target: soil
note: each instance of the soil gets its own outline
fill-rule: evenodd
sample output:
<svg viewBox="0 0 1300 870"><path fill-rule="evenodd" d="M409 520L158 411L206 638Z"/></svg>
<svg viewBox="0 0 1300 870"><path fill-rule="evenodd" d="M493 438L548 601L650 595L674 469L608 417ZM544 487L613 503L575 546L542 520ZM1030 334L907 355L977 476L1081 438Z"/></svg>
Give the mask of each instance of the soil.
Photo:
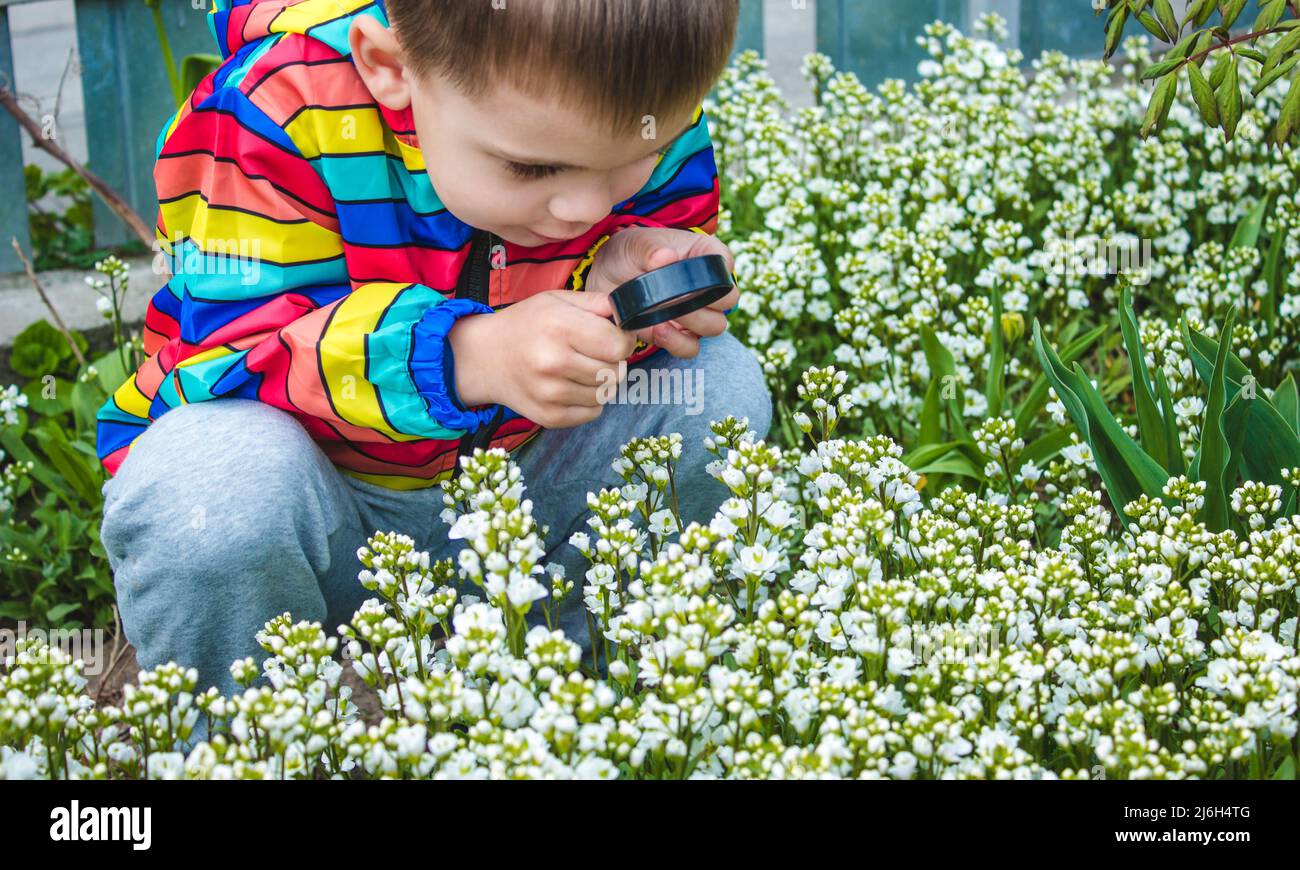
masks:
<svg viewBox="0 0 1300 870"><path fill-rule="evenodd" d="M109 705L120 706L124 698L123 686L128 682L135 683L140 670L133 647L123 637L120 645L116 637L106 636L104 642L104 663L103 673L88 677L88 683L83 691L101 707ZM377 694L367 686L350 666L345 664L340 683L353 689L351 699L356 705L363 720L370 724L376 724L382 717L382 709ZM0 620L0 627L15 628L13 620Z"/></svg>

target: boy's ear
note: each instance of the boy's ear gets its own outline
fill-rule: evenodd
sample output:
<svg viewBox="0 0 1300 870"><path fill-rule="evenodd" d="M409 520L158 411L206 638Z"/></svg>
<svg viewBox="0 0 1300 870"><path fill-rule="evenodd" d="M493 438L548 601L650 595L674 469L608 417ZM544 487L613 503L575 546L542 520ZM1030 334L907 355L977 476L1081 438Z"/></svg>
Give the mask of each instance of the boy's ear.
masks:
<svg viewBox="0 0 1300 870"><path fill-rule="evenodd" d="M411 101L410 83L399 44L393 31L372 17L363 15L355 18L349 29L348 39L355 67L373 97L389 110L400 111L408 107Z"/></svg>

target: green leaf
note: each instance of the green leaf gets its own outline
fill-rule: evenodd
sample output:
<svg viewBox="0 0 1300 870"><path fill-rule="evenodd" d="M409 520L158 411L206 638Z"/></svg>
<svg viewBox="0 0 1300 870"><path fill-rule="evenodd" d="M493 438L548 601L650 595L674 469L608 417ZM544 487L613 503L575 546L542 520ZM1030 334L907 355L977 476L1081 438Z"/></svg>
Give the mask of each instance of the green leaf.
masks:
<svg viewBox="0 0 1300 870"><path fill-rule="evenodd" d="M1290 53L1300 46L1300 29L1293 29L1281 37L1273 46L1268 53L1265 63L1260 72L1261 77L1275 70Z"/></svg>
<svg viewBox="0 0 1300 870"><path fill-rule="evenodd" d="M214 54L191 54L183 58L181 68L181 86L185 94L191 94L206 76L222 64L222 58Z"/></svg>
<svg viewBox="0 0 1300 870"><path fill-rule="evenodd" d="M966 444L971 444L973 447L973 442L948 441L937 443L925 444L914 449L903 457L903 463L914 469L934 461L940 457Z"/></svg>
<svg viewBox="0 0 1300 870"><path fill-rule="evenodd" d="M1257 246L1264 219L1271 199L1271 195L1267 195L1256 204L1241 220L1235 230L1230 245L1234 247L1253 248Z"/></svg>
<svg viewBox="0 0 1300 870"><path fill-rule="evenodd" d="M982 469L977 466L967 457L956 452L949 454L942 459L919 468L914 469L917 473L926 475L945 474L954 474L975 479L981 481L985 479Z"/></svg>
<svg viewBox="0 0 1300 870"><path fill-rule="evenodd" d="M1148 65L1140 75L1140 80L1145 81L1151 79L1159 78L1179 68L1185 62L1181 59L1165 59Z"/></svg>
<svg viewBox="0 0 1300 870"><path fill-rule="evenodd" d="M1207 385L1211 382L1214 370L1213 360L1218 356L1220 342L1188 327L1184 319L1183 326L1184 345L1198 374ZM1249 368L1234 353L1229 353L1227 360L1226 377L1230 397L1250 378L1254 377Z"/></svg>
<svg viewBox="0 0 1300 870"><path fill-rule="evenodd" d="M1194 64L1188 64L1189 79L1193 97L1205 123L1212 128L1217 128L1219 124L1219 117L1213 89L1198 66Z"/></svg>
<svg viewBox="0 0 1300 870"><path fill-rule="evenodd" d="M1185 460L1178 430L1171 392L1162 366L1156 366L1156 380L1163 420L1166 460L1166 467L1172 477L1185 473Z"/></svg>
<svg viewBox="0 0 1300 870"><path fill-rule="evenodd" d="M1300 60L1300 54L1294 54L1267 72L1262 73L1252 89L1252 94L1256 96L1277 80L1290 72ZM1300 33L1300 30L1294 32Z"/></svg>
<svg viewBox="0 0 1300 870"><path fill-rule="evenodd" d="M923 403L920 419L919 445L924 446L931 445L942 440L942 432L941 413L939 399L939 379L931 378Z"/></svg>
<svg viewBox="0 0 1300 870"><path fill-rule="evenodd" d="M1150 378L1147 370L1137 322L1133 309L1131 289L1126 286L1122 289L1120 311L1120 325L1129 358L1133 393L1135 400L1140 437L1143 448L1163 467L1168 468L1164 422L1157 406Z"/></svg>
<svg viewBox="0 0 1300 870"><path fill-rule="evenodd" d="M1272 776L1272 780L1291 781L1296 780L1297 776L1295 756L1287 754L1284 760L1277 770Z"/></svg>
<svg viewBox="0 0 1300 870"><path fill-rule="evenodd" d="M1290 88L1283 102L1274 131L1274 142L1280 146L1286 144L1300 127L1300 82L1292 81Z"/></svg>
<svg viewBox="0 0 1300 870"><path fill-rule="evenodd" d="M1288 373L1275 392L1272 403L1278 413L1294 433L1300 434L1300 397L1295 380L1292 374Z"/></svg>
<svg viewBox="0 0 1300 870"><path fill-rule="evenodd" d="M1036 318L1033 338L1035 351L1045 372L1073 421L1092 451L1098 473L1101 477L1112 505L1126 528L1129 522L1123 507L1143 494L1160 499L1168 477L1164 469L1139 447L1116 422L1076 361L1073 372L1066 369L1051 347L1044 341L1040 325Z"/></svg>
<svg viewBox="0 0 1300 870"><path fill-rule="evenodd" d="M1282 264L1286 232L1282 227L1278 227L1272 234L1261 271L1261 279L1265 282L1267 290L1262 305L1268 333L1275 334L1277 314L1279 310L1279 300L1282 296L1283 273Z"/></svg>
<svg viewBox="0 0 1300 870"><path fill-rule="evenodd" d="M1242 100L1239 83L1238 62L1236 55L1232 54L1225 60L1227 67L1222 83L1216 88L1216 104L1226 138L1230 140L1234 134L1242 112Z"/></svg>
<svg viewBox="0 0 1300 870"><path fill-rule="evenodd" d="M1196 27L1202 27L1216 8L1216 0L1193 0L1187 11L1187 18L1193 21Z"/></svg>
<svg viewBox="0 0 1300 870"><path fill-rule="evenodd" d="M1053 457L1071 443L1071 437L1074 433L1070 427L1063 427L1040 437L1027 445L1018 458L1020 466L1032 461L1036 466L1044 461Z"/></svg>
<svg viewBox="0 0 1300 870"><path fill-rule="evenodd" d="M1177 39L1180 28L1171 6L1169 0L1155 0L1154 6L1156 15L1168 38L1171 42Z"/></svg>
<svg viewBox="0 0 1300 870"><path fill-rule="evenodd" d="M1155 17L1148 12L1143 11L1137 15L1138 20L1145 29L1153 36L1162 41L1168 41L1168 37L1160 24ZM1144 75L1143 78L1148 77Z"/></svg>
<svg viewBox="0 0 1300 870"><path fill-rule="evenodd" d="M1002 309L1001 289L996 286L992 290L992 309L988 340L990 349L990 356L985 393L988 417L995 417L1001 414L1004 396L1005 371L1006 359L1004 338L1001 325Z"/></svg>
<svg viewBox="0 0 1300 870"><path fill-rule="evenodd" d="M1178 80L1176 70L1166 74L1160 79L1153 92L1140 134L1144 139L1163 125L1177 92Z"/></svg>
<svg viewBox="0 0 1300 870"><path fill-rule="evenodd" d="M1250 28L1250 32L1259 32L1269 30L1277 24L1286 8L1286 0L1261 0L1261 11Z"/></svg>
<svg viewBox="0 0 1300 870"><path fill-rule="evenodd" d="M1028 432L1041 409L1046 403L1048 383L1045 375L1040 375L1035 381L1029 393L1016 410L1015 417L1018 432ZM1065 364L1071 363L1088 349L1096 340L1107 332L1108 327L1101 324L1068 344L1060 353L1059 359Z"/></svg>
<svg viewBox="0 0 1300 870"><path fill-rule="evenodd" d="M1229 459L1229 444L1222 420L1227 402L1225 382L1230 341L1226 339L1220 342L1210 382L1209 397L1205 408L1202 428L1200 478L1206 485L1205 500L1201 515L1208 528L1216 533L1229 527L1228 485L1224 478ZM1225 337L1230 336L1235 312L1230 309L1223 332Z"/></svg>
<svg viewBox="0 0 1300 870"><path fill-rule="evenodd" d="M1246 0L1220 0L1219 6L1222 17L1222 26L1229 29L1233 26L1245 5Z"/></svg>
<svg viewBox="0 0 1300 870"><path fill-rule="evenodd" d="M1103 59L1109 59L1116 49L1122 36L1128 13L1128 9L1126 3L1120 3L1112 9L1106 24L1106 35Z"/></svg>
<svg viewBox="0 0 1300 870"><path fill-rule="evenodd" d="M1281 474L1283 469L1300 466L1300 439L1276 408L1257 398L1250 399L1241 391L1230 403L1223 416L1224 427L1234 454L1234 466L1240 468L1243 478L1266 484L1273 484L1284 488L1288 487ZM1225 480L1225 489L1230 492L1236 481L1235 475L1229 475Z"/></svg>
<svg viewBox="0 0 1300 870"><path fill-rule="evenodd" d="M922 324L921 333L923 350L928 362L932 380L938 384L940 405L948 408L948 421L954 435L962 439L970 439L969 432L964 422L964 388L956 373L955 365L951 354L928 325ZM943 395L945 385L951 385L953 395L944 400Z"/></svg>

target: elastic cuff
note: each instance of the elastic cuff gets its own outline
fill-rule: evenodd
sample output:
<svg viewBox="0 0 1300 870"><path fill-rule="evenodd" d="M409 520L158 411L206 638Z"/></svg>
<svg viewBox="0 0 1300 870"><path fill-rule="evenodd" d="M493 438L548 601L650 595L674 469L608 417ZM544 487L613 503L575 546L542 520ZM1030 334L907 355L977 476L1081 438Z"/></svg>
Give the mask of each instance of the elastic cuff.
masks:
<svg viewBox="0 0 1300 870"><path fill-rule="evenodd" d="M498 406L493 403L478 409L465 408L454 390L454 356L447 336L458 317L494 312L489 306L467 299L450 299L429 308L414 326L411 345L410 372L418 392L428 403L430 415L445 427L472 432L490 422Z"/></svg>

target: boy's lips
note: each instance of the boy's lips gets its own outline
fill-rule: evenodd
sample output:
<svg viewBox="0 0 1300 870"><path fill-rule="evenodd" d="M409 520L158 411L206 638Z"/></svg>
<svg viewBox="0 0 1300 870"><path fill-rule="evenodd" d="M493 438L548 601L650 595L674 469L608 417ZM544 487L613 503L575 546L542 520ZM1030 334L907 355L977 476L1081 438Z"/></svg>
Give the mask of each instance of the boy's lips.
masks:
<svg viewBox="0 0 1300 870"><path fill-rule="evenodd" d="M535 236L547 243L558 243L568 241L581 235L581 233L574 233L574 234L562 237L553 237L542 234L535 231L532 231Z"/></svg>

